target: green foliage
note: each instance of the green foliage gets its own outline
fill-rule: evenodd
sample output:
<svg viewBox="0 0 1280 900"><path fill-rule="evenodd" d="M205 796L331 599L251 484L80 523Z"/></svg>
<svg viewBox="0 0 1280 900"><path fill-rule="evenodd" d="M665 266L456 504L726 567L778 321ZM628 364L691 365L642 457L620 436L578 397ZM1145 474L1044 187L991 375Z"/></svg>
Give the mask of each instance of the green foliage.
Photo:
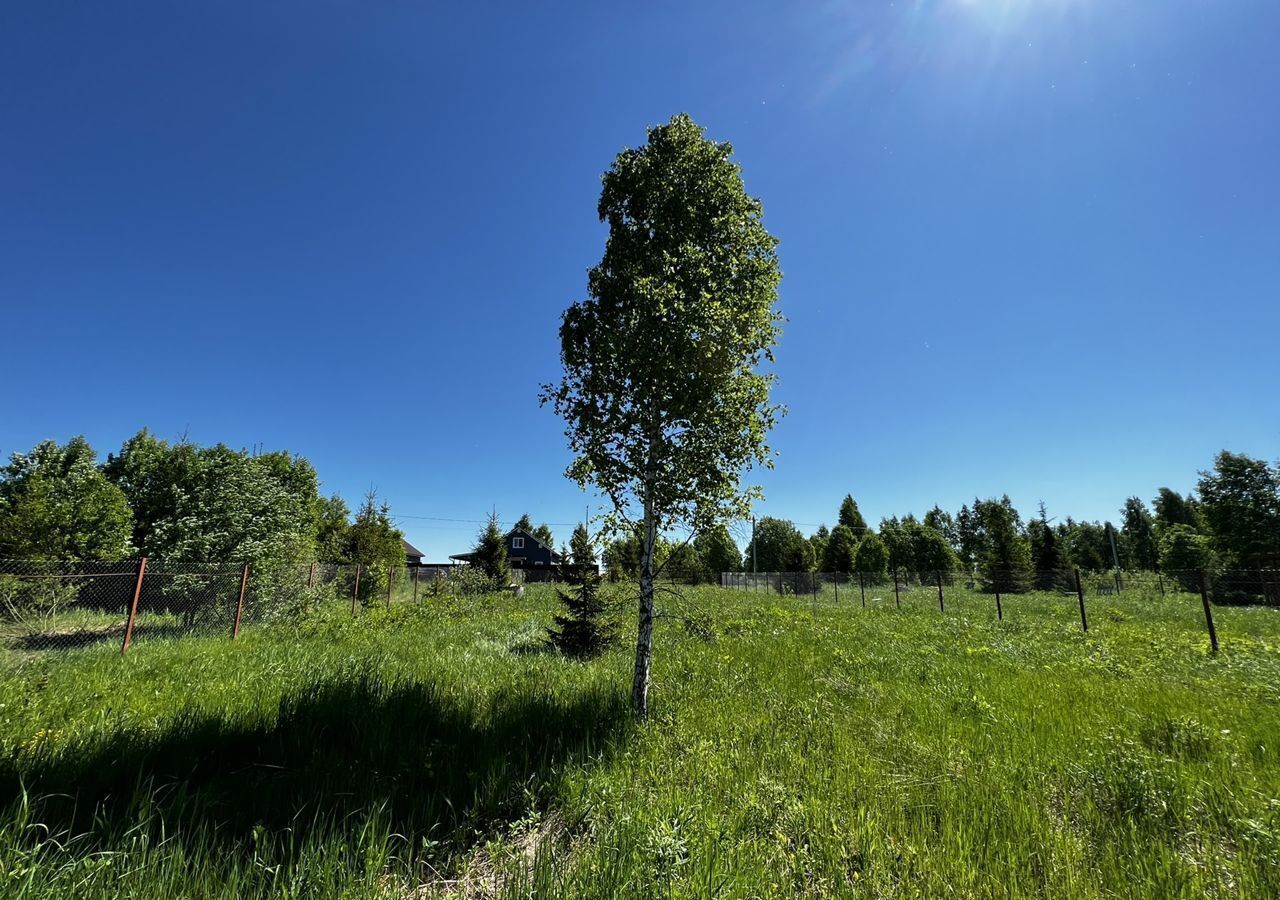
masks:
<svg viewBox="0 0 1280 900"><path fill-rule="evenodd" d="M601 579L595 570L595 554L585 526L577 525L571 540L573 548L566 572L570 590L557 590L557 596L565 611L554 616L554 626L547 630L549 644L567 656L579 659L588 659L599 655L613 642L615 635L613 626L606 618L607 605L601 594Z"/></svg>
<svg viewBox="0 0 1280 900"><path fill-rule="evenodd" d="M576 566L586 566L595 567L597 563L595 547L585 524L578 524L572 533L569 545L569 555L567 561Z"/></svg>
<svg viewBox="0 0 1280 900"><path fill-rule="evenodd" d="M923 525L933 529L942 534L948 545L955 549L959 547L959 536L955 520L950 514L936 505L926 513L923 520Z"/></svg>
<svg viewBox="0 0 1280 900"><path fill-rule="evenodd" d="M348 562L347 555L351 523L350 509L342 498L336 494L321 501L318 515L316 541L316 560L321 563L340 564Z"/></svg>
<svg viewBox="0 0 1280 900"><path fill-rule="evenodd" d="M1160 539L1160 569L1165 572L1177 574L1184 590L1191 591L1199 590L1199 572L1213 566L1213 556L1208 539L1187 525L1175 524L1164 529Z"/></svg>
<svg viewBox="0 0 1280 900"><path fill-rule="evenodd" d="M566 310L561 329L562 383L544 386L543 396L566 421L570 446L576 457L567 474L578 483L599 486L622 514L638 502L662 532L682 523L696 528L748 514L747 500L758 492L738 489L743 468L770 462L765 437L779 411L768 399L773 376L755 370L772 356L781 318L774 308L780 276L773 237L763 228L761 203L747 194L729 145L710 141L687 115L650 129L646 146L622 151L604 176L598 214L610 231L604 257L589 275L589 297Z"/></svg>
<svg viewBox="0 0 1280 900"><path fill-rule="evenodd" d="M712 574L741 571L742 567L742 556L727 527L723 524L718 524L698 534L694 541L694 547L704 570Z"/></svg>
<svg viewBox="0 0 1280 900"><path fill-rule="evenodd" d="M1097 522L1077 522L1068 518L1065 524L1065 531L1061 535L1069 560L1074 566L1082 569L1095 571L1112 568L1112 563L1109 538L1105 527Z"/></svg>
<svg viewBox="0 0 1280 900"><path fill-rule="evenodd" d="M980 526L980 542L979 571L985 590L1009 593L1027 591L1033 582L1033 572L1030 542L1020 531L1020 519L1006 496L1000 500L981 501L974 507Z"/></svg>
<svg viewBox="0 0 1280 900"><path fill-rule="evenodd" d="M859 510L858 506L851 494L847 494L840 506L838 517L838 524L846 526L859 538L868 531L867 524Z"/></svg>
<svg viewBox="0 0 1280 900"><path fill-rule="evenodd" d="M867 588L868 610L859 609L857 587L798 602L751 591L685 588L685 601L709 626L695 635L664 618L663 685L650 728L631 727L618 681L633 648L615 647L582 662L539 651L551 616L562 609L550 586L533 585L523 600L450 598L351 615L342 605L305 628L251 629L241 637L139 642L125 661L108 645L0 666L0 894L31 900L142 898L371 898L474 896L501 898L1035 897L1039 898L1280 897L1276 747L1280 745L1280 620L1268 609L1219 609L1223 653L1208 655L1199 598L1172 593L1161 602L1131 589L1097 604L1125 615L1098 616L1082 636L1070 601L1042 592L1007 599L998 623L992 598L949 586L944 616L927 588L904 594L901 611L885 588Z"/></svg>
<svg viewBox="0 0 1280 900"><path fill-rule="evenodd" d="M121 488L134 512L134 542L145 556L162 561L223 561L248 562L255 571L281 563L314 559L320 504L316 471L305 458L280 452L252 456L221 444L203 448L182 440L172 445L143 431L126 442L119 455L109 457L103 470Z"/></svg>
<svg viewBox="0 0 1280 900"><path fill-rule="evenodd" d="M516 523L514 527L527 533L532 534L534 529L530 516L525 512Z"/></svg>
<svg viewBox="0 0 1280 900"><path fill-rule="evenodd" d="M548 548L554 548L554 535L549 525L542 523L532 530L531 535L537 539Z"/></svg>
<svg viewBox="0 0 1280 900"><path fill-rule="evenodd" d="M855 571L855 558L859 545L859 538L851 528L844 524L839 524L833 529L825 547L825 551L820 566L823 572L848 574Z"/></svg>
<svg viewBox="0 0 1280 900"><path fill-rule="evenodd" d="M1122 510L1123 520L1121 539L1124 551L1124 562L1128 568L1152 571L1158 567L1159 553L1154 519L1141 499L1137 497L1131 497L1126 500Z"/></svg>
<svg viewBox="0 0 1280 900"><path fill-rule="evenodd" d="M1040 518L1032 521L1028 528L1028 536L1033 558L1035 586L1041 590L1058 590L1070 587L1071 582L1068 576L1070 565L1063 552L1059 536L1044 518L1043 510Z"/></svg>
<svg viewBox="0 0 1280 900"><path fill-rule="evenodd" d="M1198 487L1202 515L1211 535L1212 546L1224 564L1230 567L1256 567L1280 564L1280 467L1274 467L1261 460L1223 450L1216 458L1213 470L1202 472Z"/></svg>
<svg viewBox="0 0 1280 900"><path fill-rule="evenodd" d="M824 559L826 555L826 548L830 538L830 532L825 525L821 525L816 532L808 537L808 541L815 561L815 565L820 564Z"/></svg>
<svg viewBox="0 0 1280 900"><path fill-rule="evenodd" d="M955 519L956 548L962 562L966 568L976 565L981 550L980 523L975 512L967 504L962 506ZM975 500L974 510L980 501Z"/></svg>
<svg viewBox="0 0 1280 900"><path fill-rule="evenodd" d="M880 577L887 573L889 566L889 551L883 540L874 531L866 534L860 542L854 556L854 566L856 571L865 575Z"/></svg>
<svg viewBox="0 0 1280 900"><path fill-rule="evenodd" d="M796 566L803 561L808 545L804 537L790 521L767 516L759 519L756 524L755 537L756 570L762 572L782 572L799 571Z"/></svg>
<svg viewBox="0 0 1280 900"><path fill-rule="evenodd" d="M603 562L610 580L635 579L639 577L643 544L640 536L635 530L615 539L606 546L603 555Z"/></svg>
<svg viewBox="0 0 1280 900"><path fill-rule="evenodd" d="M486 577L493 588L505 587L511 580L511 572L505 532L501 529L496 513L490 515L486 525L482 528L477 538L477 542L472 551L471 565Z"/></svg>
<svg viewBox="0 0 1280 900"><path fill-rule="evenodd" d="M1167 487L1161 487L1153 503L1156 529L1160 533L1173 525L1184 525L1196 531L1201 530L1202 525L1198 505L1191 495L1185 496Z"/></svg>
<svg viewBox="0 0 1280 900"><path fill-rule="evenodd" d="M387 503L378 504L375 491L370 490L348 531L344 556L347 563L361 566L359 598L366 606L385 595L393 570L404 569L406 562L402 532L394 526Z"/></svg>
<svg viewBox="0 0 1280 900"><path fill-rule="evenodd" d="M130 554L133 516L123 493L100 472L94 452L84 437L75 437L62 447L53 441L44 441L27 454L13 453L8 465L0 470L0 557L60 560L118 560Z"/></svg>

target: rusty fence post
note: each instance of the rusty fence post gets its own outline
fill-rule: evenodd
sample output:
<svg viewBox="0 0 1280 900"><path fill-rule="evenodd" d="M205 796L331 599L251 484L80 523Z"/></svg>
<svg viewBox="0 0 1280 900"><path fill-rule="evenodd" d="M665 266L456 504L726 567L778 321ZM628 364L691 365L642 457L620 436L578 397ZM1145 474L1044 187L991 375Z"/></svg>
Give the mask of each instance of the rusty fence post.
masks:
<svg viewBox="0 0 1280 900"><path fill-rule="evenodd" d="M1199 578L1203 608L1210 640L1212 653L1216 654L1219 649L1219 644L1209 598L1207 574L1201 569Z"/></svg>
<svg viewBox="0 0 1280 900"><path fill-rule="evenodd" d="M997 588L995 591L995 598L998 621L1002 621L1003 617L1000 593Z"/></svg>
<svg viewBox="0 0 1280 900"><path fill-rule="evenodd" d="M940 569L937 573L938 598L939 600L940 612L945 613L943 582L943 577L942 572Z"/></svg>
<svg viewBox="0 0 1280 900"><path fill-rule="evenodd" d="M1085 601L1085 595L1080 576L1079 568L1075 568L1074 572L1075 582L1079 605L1079 609L1082 625L1082 630L1087 633L1088 629Z"/></svg>
<svg viewBox="0 0 1280 900"><path fill-rule="evenodd" d="M126 654L130 645L140 596L147 564L147 558L143 556L139 562L136 577L135 588L130 606L121 652L122 656Z"/></svg>
<svg viewBox="0 0 1280 900"><path fill-rule="evenodd" d="M249 573L249 563L244 563L242 571L242 576L235 615L233 627L232 639L235 640L239 636L248 577Z"/></svg>
<svg viewBox="0 0 1280 900"><path fill-rule="evenodd" d="M310 564L307 585L308 590L312 589L314 585L314 580L316 569L316 563L314 562Z"/></svg>
<svg viewBox="0 0 1280 900"><path fill-rule="evenodd" d="M358 594L360 582L361 570L361 565L357 563L356 567L352 597L352 613L353 617L356 615Z"/></svg>

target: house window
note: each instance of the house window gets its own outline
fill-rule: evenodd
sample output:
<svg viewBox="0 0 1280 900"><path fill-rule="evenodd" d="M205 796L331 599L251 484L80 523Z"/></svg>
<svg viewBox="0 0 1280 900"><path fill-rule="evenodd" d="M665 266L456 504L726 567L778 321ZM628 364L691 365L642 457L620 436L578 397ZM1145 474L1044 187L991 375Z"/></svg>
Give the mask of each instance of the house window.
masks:
<svg viewBox="0 0 1280 900"><path fill-rule="evenodd" d="M519 550L524 548L524 537L512 537L512 549Z"/></svg>

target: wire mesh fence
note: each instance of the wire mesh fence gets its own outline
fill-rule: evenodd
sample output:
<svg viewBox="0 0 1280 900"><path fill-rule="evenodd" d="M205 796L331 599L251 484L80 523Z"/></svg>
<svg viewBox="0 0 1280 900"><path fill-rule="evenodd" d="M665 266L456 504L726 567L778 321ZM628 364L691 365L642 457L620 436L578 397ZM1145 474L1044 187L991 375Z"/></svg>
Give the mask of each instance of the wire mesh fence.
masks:
<svg viewBox="0 0 1280 900"><path fill-rule="evenodd" d="M134 560L115 562L55 562L0 559L0 654L32 654L111 644L125 654L134 642L191 635L224 635L233 640L245 629L259 625L296 623L324 605L357 615L373 607L423 602L442 593L465 593L493 585L470 584L471 567L444 570L424 567L369 567L315 563L258 568L242 564ZM776 597L878 608L935 608L941 613L983 611L1002 620L1036 604L1051 615L1067 617L1087 632L1091 615L1157 615L1174 608L1201 618L1215 648L1218 643L1213 608L1244 605L1280 607L1280 570L1080 571L1066 566L1038 572L1022 568L993 568L978 572L888 570L874 573L661 571L657 579L667 585L711 585ZM1139 607L1107 607L1112 599L1149 602Z"/></svg>

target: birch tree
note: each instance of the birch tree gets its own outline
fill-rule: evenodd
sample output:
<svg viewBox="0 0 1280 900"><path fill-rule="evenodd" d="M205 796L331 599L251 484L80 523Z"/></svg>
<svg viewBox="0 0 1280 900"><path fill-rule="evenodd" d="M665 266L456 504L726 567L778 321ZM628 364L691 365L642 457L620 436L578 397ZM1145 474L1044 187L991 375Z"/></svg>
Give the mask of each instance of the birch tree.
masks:
<svg viewBox="0 0 1280 900"><path fill-rule="evenodd" d="M647 716L653 646L655 551L661 532L679 527L699 532L717 522L744 517L759 488L742 485L742 476L754 466L772 464L766 437L781 411L768 397L775 375L760 369L772 360L782 318L775 308L780 277L775 240L763 227L761 202L747 194L729 144L711 141L691 118L683 114L649 130L646 145L621 151L605 174L597 214L610 229L603 258L589 273L587 297L564 312L560 331L563 380L543 387L542 398L567 422L566 435L575 457L566 474L583 487L594 486L613 503L608 524L619 531L638 526L641 542L639 599L632 703L639 717Z"/></svg>

